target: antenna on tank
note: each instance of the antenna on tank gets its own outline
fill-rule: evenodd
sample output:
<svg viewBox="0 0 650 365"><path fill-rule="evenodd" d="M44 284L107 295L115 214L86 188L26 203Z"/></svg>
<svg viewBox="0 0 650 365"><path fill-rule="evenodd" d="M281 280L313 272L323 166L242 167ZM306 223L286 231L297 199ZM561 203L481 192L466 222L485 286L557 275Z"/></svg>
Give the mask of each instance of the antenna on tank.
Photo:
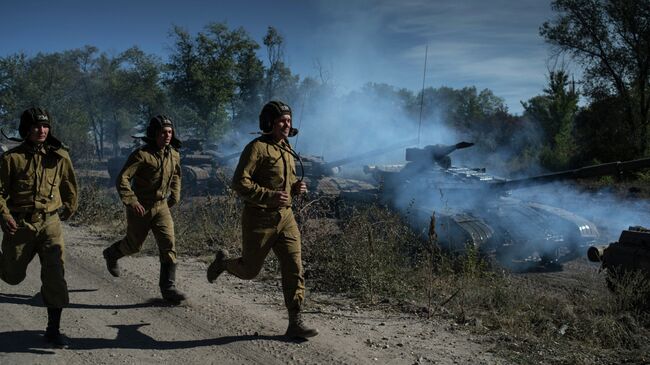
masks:
<svg viewBox="0 0 650 365"><path fill-rule="evenodd" d="M421 127L422 121L423 106L424 92L426 75L427 65L428 49L428 45L427 43L425 50L425 58L424 65L423 78L421 94L420 110L419 117L418 134L417 141L417 145L419 148L420 144Z"/></svg>
<svg viewBox="0 0 650 365"><path fill-rule="evenodd" d="M298 121L298 124L297 129L300 130L302 122L304 109L305 100L307 97L307 92L305 92L302 99L300 113L300 117ZM298 141L300 135L297 135L296 138L294 145L294 149L297 149Z"/></svg>

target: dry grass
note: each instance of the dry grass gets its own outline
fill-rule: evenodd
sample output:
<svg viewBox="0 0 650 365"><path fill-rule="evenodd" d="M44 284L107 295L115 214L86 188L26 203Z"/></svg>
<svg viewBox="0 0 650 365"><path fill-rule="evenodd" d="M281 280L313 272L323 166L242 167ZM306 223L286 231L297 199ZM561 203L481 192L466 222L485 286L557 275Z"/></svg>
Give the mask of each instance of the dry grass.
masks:
<svg viewBox="0 0 650 365"><path fill-rule="evenodd" d="M613 278L614 293L607 288L605 275L582 259L569 263L563 271L539 273L511 273L495 266L470 247L465 255L452 256L440 251L435 235L425 240L412 233L397 214L376 205L349 206L331 199L297 200L295 210L303 237L303 258L308 289L356 297L360 305L373 305L379 302L393 304L394 308L415 313L425 320L431 317L446 318L452 326L485 335L494 343L494 351L513 363L528 364L633 364L650 362L650 316L648 311L650 284L645 276L632 273ZM218 197L188 198L173 210L179 254L210 257L217 248L224 248L237 255L241 246L240 203L236 196L229 193ZM83 183L84 201L75 222L97 226L99 221L114 232L123 222L123 208L112 191ZM279 278L278 262L271 254L259 279ZM155 244L145 245L155 254Z"/></svg>
<svg viewBox="0 0 650 365"><path fill-rule="evenodd" d="M70 224L77 225L84 225L89 227L96 233L100 233L104 235L117 235L125 229L125 225L124 208L114 188L108 187L105 180L94 178L82 178L79 182L79 207L76 213L72 218Z"/></svg>

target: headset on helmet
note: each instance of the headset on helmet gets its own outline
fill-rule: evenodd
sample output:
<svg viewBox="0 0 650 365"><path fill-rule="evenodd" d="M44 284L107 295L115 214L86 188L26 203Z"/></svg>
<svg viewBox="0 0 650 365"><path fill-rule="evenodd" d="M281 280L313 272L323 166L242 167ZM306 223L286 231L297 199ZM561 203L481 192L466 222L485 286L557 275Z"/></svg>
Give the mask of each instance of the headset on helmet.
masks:
<svg viewBox="0 0 650 365"><path fill-rule="evenodd" d="M273 122L278 118L283 115L287 115L292 116L292 111L290 107L285 103L281 101L273 100L265 104L262 109L259 116L259 127L261 131L265 134L271 133L273 126ZM298 130L296 128L292 128L288 136L292 137L298 134Z"/></svg>

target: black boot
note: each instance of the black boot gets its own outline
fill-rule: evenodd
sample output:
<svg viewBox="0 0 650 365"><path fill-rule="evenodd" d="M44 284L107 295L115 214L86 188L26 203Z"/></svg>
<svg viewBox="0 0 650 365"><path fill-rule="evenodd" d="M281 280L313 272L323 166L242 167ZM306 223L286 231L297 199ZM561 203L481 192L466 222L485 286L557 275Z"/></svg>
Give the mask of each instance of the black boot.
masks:
<svg viewBox="0 0 650 365"><path fill-rule="evenodd" d="M177 304L187 299L184 293L180 292L175 286L176 268L176 263L166 262L161 264L160 271L160 279L159 283L163 299L173 303Z"/></svg>
<svg viewBox="0 0 650 365"><path fill-rule="evenodd" d="M117 246L120 243L118 242L108 247L108 248L103 251L103 255L105 259L107 268L110 274L115 277L120 277L120 272L118 262L119 259L125 255L119 250Z"/></svg>
<svg viewBox="0 0 650 365"><path fill-rule="evenodd" d="M300 311L296 310L297 311L289 311L289 324L287 329L285 335L292 338L299 338L303 339L311 337L318 335L318 330L314 328L311 328L305 325L302 319Z"/></svg>
<svg viewBox="0 0 650 365"><path fill-rule="evenodd" d="M62 312L62 308L55 308L47 307L48 318L48 322L44 337L53 347L60 348L67 348L69 344L67 339L60 331L60 321Z"/></svg>
<svg viewBox="0 0 650 365"><path fill-rule="evenodd" d="M215 257L214 261L210 264L207 270L207 278L208 282L213 283L218 277L226 268L225 264L226 252L223 250L218 250Z"/></svg>

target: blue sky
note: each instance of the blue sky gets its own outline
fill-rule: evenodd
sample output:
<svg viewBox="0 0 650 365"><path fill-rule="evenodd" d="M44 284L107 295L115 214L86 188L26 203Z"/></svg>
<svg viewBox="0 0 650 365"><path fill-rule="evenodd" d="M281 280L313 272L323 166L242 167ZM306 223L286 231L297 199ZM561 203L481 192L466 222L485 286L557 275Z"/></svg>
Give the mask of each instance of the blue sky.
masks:
<svg viewBox="0 0 650 365"><path fill-rule="evenodd" d="M189 0L131 1L117 0L101 2L72 0L58 1L25 0L21 1L4 0L0 17L0 57L21 51L33 55L39 52L51 52L93 45L106 52L116 54L134 45L166 59L171 42L168 35L172 25L180 25L195 34L210 22L225 22L232 28L243 26L259 44L269 25L276 27L285 38L285 59L293 71L303 76L316 76L319 70L342 92L353 90L368 82L383 82L415 91L421 89L425 47L429 47L426 87L450 86L456 88L473 85L480 89L488 88L505 100L511 112L521 113L520 101L541 93L545 86L550 50L538 34L539 25L553 17L549 1L531 0L509 1L503 0L477 1L400 0L296 1L287 0L269 1L209 1Z"/></svg>

